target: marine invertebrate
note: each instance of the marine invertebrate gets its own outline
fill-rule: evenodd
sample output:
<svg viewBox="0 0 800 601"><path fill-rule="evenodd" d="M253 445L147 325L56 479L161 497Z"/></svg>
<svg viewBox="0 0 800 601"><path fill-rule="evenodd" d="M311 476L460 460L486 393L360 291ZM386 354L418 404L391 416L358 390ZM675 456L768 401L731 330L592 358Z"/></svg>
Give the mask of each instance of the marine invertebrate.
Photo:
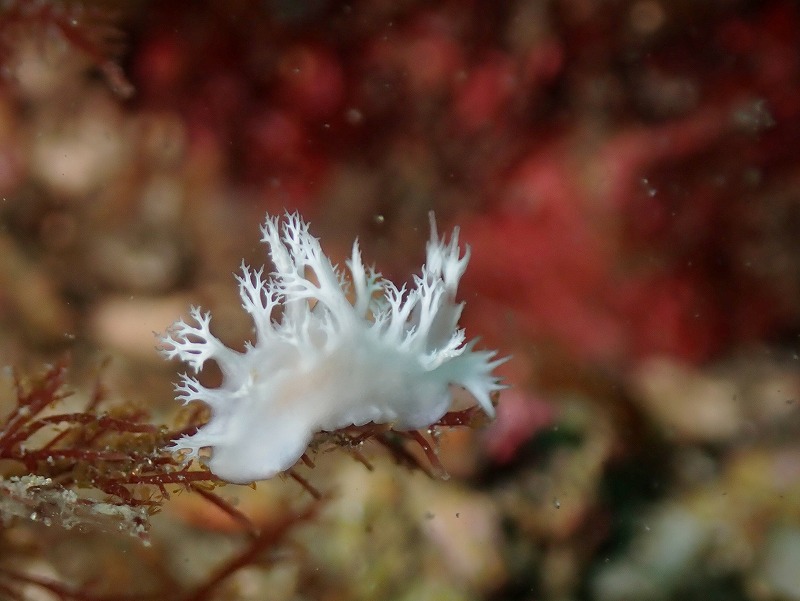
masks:
<svg viewBox="0 0 800 601"><path fill-rule="evenodd" d="M162 338L162 354L187 362L197 374L208 359L216 362L224 375L221 386L210 390L195 378L184 373L176 387L177 398L185 403L199 400L211 407L210 421L196 432L174 442L174 449L194 458L203 446L212 448L208 466L219 478L240 483L269 478L289 468L301 457L315 433L368 424L390 424L397 430L413 430L429 426L444 416L452 401L451 384L467 389L489 416L495 412L489 395L503 387L492 371L501 363L492 351L477 351L457 326L463 304L455 301L458 284L468 263L469 249L462 256L456 228L449 242L439 238L432 213L426 263L410 287L398 286L363 264L357 240L345 271L332 264L297 213L280 218L268 217L261 231L275 269L265 280L262 269L254 270L243 263L238 279L243 308L253 317L256 338L241 353L230 349L210 332L210 313L191 308L192 324L179 319Z"/></svg>

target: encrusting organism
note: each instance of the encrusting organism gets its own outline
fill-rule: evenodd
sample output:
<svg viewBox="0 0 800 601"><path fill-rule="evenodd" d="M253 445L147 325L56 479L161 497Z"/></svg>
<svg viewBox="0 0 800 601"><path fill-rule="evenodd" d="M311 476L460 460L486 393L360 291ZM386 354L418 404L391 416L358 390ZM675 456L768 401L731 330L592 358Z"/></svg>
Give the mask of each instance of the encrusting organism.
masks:
<svg viewBox="0 0 800 601"><path fill-rule="evenodd" d="M210 420L196 432L174 441L173 449L193 459L207 446L212 453L206 464L218 477L238 484L268 478L291 468L302 457L315 433L369 424L390 424L395 431L424 429L438 421L451 407L453 385L467 390L489 416L495 415L491 395L503 387L492 371L506 359L494 359L496 351L475 350L475 341L466 342L465 331L457 327L463 304L455 301L459 282L469 261L469 248L462 256L456 228L449 242L439 238L432 213L426 263L410 287L398 286L363 264L357 240L344 270L332 264L302 218L296 212L281 219L268 216L261 232L275 270L267 277L243 264L238 279L243 306L253 319L256 339L241 352L230 349L210 332L210 313L191 308L192 324L179 319L161 339L164 357L181 359L199 373L207 359L215 361L224 375L219 388L206 388L196 378L184 373L176 386L177 398L185 403L198 400L210 407Z"/></svg>

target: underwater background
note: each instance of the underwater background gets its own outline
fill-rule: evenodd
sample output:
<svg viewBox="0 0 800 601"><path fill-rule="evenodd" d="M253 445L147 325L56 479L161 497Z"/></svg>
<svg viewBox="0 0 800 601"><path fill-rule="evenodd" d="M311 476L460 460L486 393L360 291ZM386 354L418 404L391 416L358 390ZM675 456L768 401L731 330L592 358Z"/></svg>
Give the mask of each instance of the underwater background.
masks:
<svg viewBox="0 0 800 601"><path fill-rule="evenodd" d="M0 600L475 600L518 601L800 600L800 6L791 0L449 0L309 0L4 1L0 5L0 416ZM356 237L366 258L395 283L408 282L423 260L430 210L443 232L458 226L472 254L459 291L467 336L511 359L497 370L509 387L498 394L496 420L453 419L414 441L390 432L332 435L286 476L242 488L187 474L159 450L176 431L187 431L204 416L175 402L173 384L184 367L162 360L155 337L196 304L213 311L215 335L240 351L253 334L233 277L242 262L271 271L258 231L265 215L299 211L335 263L343 264ZM201 376L210 387L220 380L213 367Z"/></svg>

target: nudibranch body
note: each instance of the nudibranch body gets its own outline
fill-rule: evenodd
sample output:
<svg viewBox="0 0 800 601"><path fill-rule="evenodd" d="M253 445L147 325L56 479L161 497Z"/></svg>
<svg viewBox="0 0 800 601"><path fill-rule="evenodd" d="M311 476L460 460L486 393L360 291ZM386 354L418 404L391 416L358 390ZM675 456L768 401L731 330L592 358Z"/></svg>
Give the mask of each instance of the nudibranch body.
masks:
<svg viewBox="0 0 800 601"><path fill-rule="evenodd" d="M177 398L185 403L198 400L210 406L211 419L195 433L175 441L173 449L194 458L204 446L212 449L207 465L218 477L238 484L271 477L291 467L302 456L315 433L374 422L402 430L425 428L439 420L449 409L452 399L451 385L465 388L491 417L495 414L490 395L503 387L492 371L505 360L496 360L494 351L475 350L457 324L464 304L455 301L458 284L468 263L469 249L461 256L456 228L449 242L439 238L432 215L426 263L410 287L399 287L363 264L357 241L344 271L332 265L298 214L286 214L283 220L268 216L261 232L275 270L267 277L243 264L238 279L243 306L255 324L255 340L240 353L227 347L210 332L210 315L192 307L190 324L181 319L162 338L162 353L168 358L179 358L199 373L207 359L217 362L224 378L218 388L207 388L185 373L176 387Z"/></svg>

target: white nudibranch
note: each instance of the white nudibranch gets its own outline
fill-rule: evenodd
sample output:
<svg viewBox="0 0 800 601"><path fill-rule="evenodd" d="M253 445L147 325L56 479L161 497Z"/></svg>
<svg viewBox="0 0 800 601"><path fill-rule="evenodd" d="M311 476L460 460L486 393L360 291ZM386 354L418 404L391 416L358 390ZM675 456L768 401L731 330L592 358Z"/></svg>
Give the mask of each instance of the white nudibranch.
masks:
<svg viewBox="0 0 800 601"><path fill-rule="evenodd" d="M217 363L224 377L219 388L208 388L186 373L176 386L177 399L187 403L198 400L209 405L211 417L197 432L174 442L173 449L195 458L202 447L210 447L209 468L223 480L240 483L269 478L292 467L318 432L374 423L389 424L398 431L425 428L441 419L452 403L451 386L462 387L471 394L489 416L495 415L490 395L503 387L492 371L506 359L495 360L496 351L474 350L475 341L466 342L464 330L457 327L463 304L455 301L458 285L469 260L469 247L461 257L456 227L449 242L438 237L433 215L425 265L410 287L399 287L363 264L357 240L345 271L333 265L296 212L281 219L268 216L261 230L275 270L267 277L243 263L238 280L243 306L254 322L256 339L241 352L230 349L210 332L210 315L193 306L191 312L192 324L179 319L160 340L163 356L186 361L197 374L208 359Z"/></svg>

